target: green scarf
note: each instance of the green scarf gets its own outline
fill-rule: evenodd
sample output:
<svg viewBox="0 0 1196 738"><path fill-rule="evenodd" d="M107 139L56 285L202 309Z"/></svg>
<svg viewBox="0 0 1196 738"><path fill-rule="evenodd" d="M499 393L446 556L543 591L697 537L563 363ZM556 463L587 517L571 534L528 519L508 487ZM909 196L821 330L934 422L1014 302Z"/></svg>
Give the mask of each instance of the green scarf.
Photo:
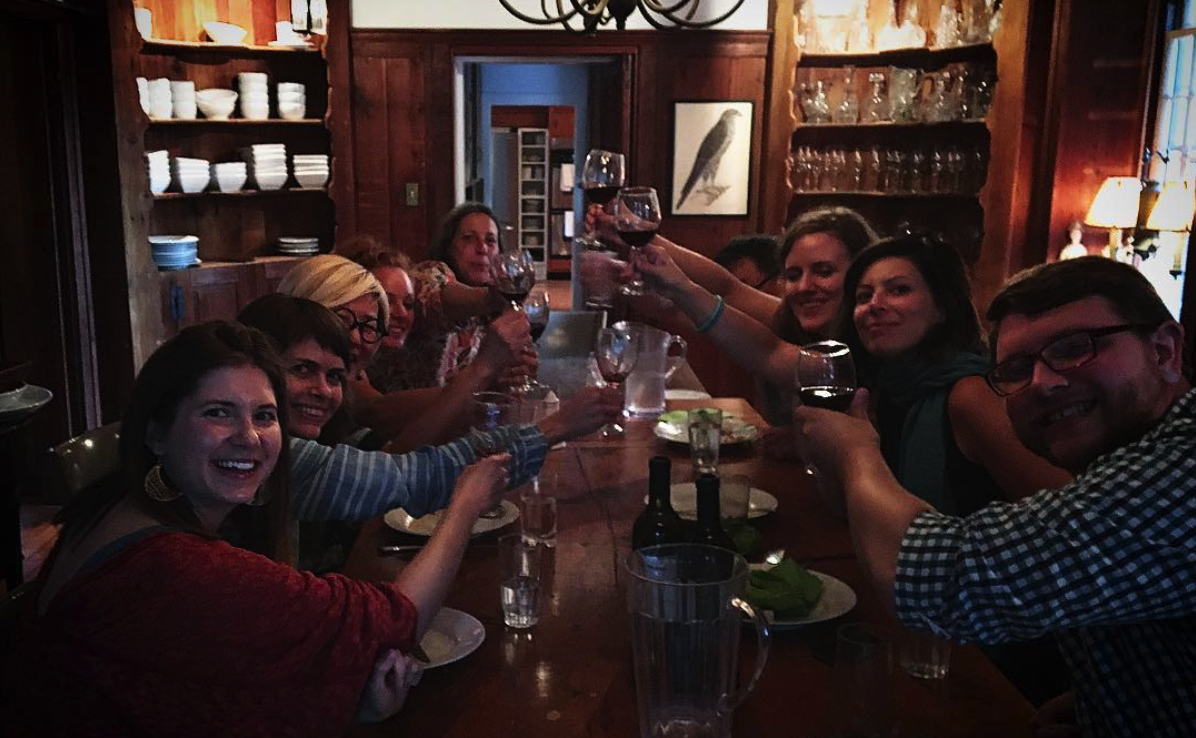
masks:
<svg viewBox="0 0 1196 738"><path fill-rule="evenodd" d="M940 361L934 362L918 358L905 358L886 363L876 375L875 389L880 412L904 413L894 472L899 482L915 495L946 514L956 514L957 506L947 483L948 442L952 442L948 437L947 401L951 388L961 379L986 373L991 366L987 358L972 353L957 353Z"/></svg>

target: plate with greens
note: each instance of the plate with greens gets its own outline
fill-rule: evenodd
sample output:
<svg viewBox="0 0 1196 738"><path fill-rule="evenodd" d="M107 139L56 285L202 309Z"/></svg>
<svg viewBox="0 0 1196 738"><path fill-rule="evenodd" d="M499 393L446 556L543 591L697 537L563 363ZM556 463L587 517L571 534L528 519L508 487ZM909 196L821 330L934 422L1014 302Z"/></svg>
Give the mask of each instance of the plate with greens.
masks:
<svg viewBox="0 0 1196 738"><path fill-rule="evenodd" d="M849 585L827 574L806 569L792 559L786 558L775 566L764 564L752 564L746 594L747 600L764 611L763 616L772 628L781 629L802 627L840 617L854 608L857 601L856 594Z"/></svg>
<svg viewBox="0 0 1196 738"><path fill-rule="evenodd" d="M688 425L688 410L673 410L659 415L653 430L657 437L670 441L689 445ZM724 412L722 416L720 445L724 445L754 441L759 436L759 428L734 415Z"/></svg>

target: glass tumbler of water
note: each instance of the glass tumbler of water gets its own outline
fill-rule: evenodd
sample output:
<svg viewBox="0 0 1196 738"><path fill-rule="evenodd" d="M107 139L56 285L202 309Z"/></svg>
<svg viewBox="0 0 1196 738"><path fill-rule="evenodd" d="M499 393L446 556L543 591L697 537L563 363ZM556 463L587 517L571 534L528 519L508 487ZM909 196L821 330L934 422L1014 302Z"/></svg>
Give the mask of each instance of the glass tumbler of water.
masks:
<svg viewBox="0 0 1196 738"><path fill-rule="evenodd" d="M505 625L515 628L530 628L538 622L540 578L541 548L524 541L522 534L516 533L500 537L498 541L500 592L500 598Z"/></svg>
<svg viewBox="0 0 1196 738"><path fill-rule="evenodd" d="M696 474L706 473L716 474L719 456L722 419L722 411L715 408L696 408L688 411L688 431L691 453L691 458Z"/></svg>
<svg viewBox="0 0 1196 738"><path fill-rule="evenodd" d="M552 548L556 546L557 530L557 513L558 507L554 486L551 480L547 480L529 486L520 497L522 534L524 541L530 545L540 545Z"/></svg>

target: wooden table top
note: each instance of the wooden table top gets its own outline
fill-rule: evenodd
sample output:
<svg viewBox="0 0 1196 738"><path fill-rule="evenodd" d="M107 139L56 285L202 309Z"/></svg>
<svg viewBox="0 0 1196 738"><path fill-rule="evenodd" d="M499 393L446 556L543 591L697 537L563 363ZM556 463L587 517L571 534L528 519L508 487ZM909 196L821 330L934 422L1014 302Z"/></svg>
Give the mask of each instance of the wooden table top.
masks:
<svg viewBox="0 0 1196 738"><path fill-rule="evenodd" d="M630 549L630 526L643 507L649 457L660 453L673 458L673 483L694 479L686 447L655 438L650 420L632 421L624 438L582 440L551 452L541 475L542 484L555 484L558 500L558 542L543 564L540 623L523 632L504 626L498 596L497 557L493 534L472 541L446 604L476 616L486 627L486 640L474 653L455 663L426 671L399 714L380 724L354 727L351 736L436 736L468 738L484 735L626 737L638 735L634 680L622 564ZM779 499L778 511L757 521L767 550L783 546L791 557L849 583L860 599L854 610L838 620L797 630L774 631L768 663L754 693L735 714L733 733L738 738L789 738L832 736L835 728L833 673L834 630L844 622L874 622L896 627L866 581L853 555L845 522L828 515L799 466L768 460L749 447L722 453L720 474L742 473ZM955 647L949 677L937 686L908 676L897 667L893 676L894 736L1026 736L1033 708L973 646ZM378 545L413 541L375 521L365 526L347 570L364 578L391 578L403 560L376 556ZM719 399L714 401L669 403L671 407L718 405L762 426L758 416L743 399ZM754 636L746 629L740 652L741 678L746 675L755 655Z"/></svg>

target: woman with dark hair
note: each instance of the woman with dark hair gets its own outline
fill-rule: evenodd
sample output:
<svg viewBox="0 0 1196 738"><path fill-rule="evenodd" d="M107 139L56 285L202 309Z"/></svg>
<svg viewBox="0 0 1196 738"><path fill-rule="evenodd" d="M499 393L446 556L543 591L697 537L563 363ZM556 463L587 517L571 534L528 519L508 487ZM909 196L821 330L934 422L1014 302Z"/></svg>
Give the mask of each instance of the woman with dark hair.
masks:
<svg viewBox="0 0 1196 738"><path fill-rule="evenodd" d="M121 425L121 470L80 495L62 511L60 537L32 591L12 667L21 678L5 686L5 716L21 735L210 735L214 730L245 735L292 734L339 737L356 720L377 720L397 712L421 668L404 654L416 645L442 603L478 514L497 502L506 486L506 455L487 458L462 473L448 510L428 544L392 583L370 584L335 575L317 577L289 567L288 441L283 377L270 341L257 330L220 320L188 328L159 348L142 367ZM256 553L219 541L216 531L241 508L255 513L260 525L250 526L246 544Z"/></svg>
<svg viewBox="0 0 1196 738"><path fill-rule="evenodd" d="M376 389L385 394L394 390L442 386L474 360L486 329L488 317L503 310L508 304L492 286L491 258L502 249L499 224L491 208L476 202L467 202L457 206L447 214L431 244L429 260L416 265L410 272L415 284L415 324L407 339L405 360L402 365L392 367L385 377L377 377ZM512 383L536 368L535 350L529 345L499 381L503 383Z"/></svg>
<svg viewBox="0 0 1196 738"><path fill-rule="evenodd" d="M840 334L853 351L862 385L869 387L884 457L904 487L949 515L966 515L995 499L1014 500L1067 483L1069 475L1029 451L1017 440L1001 402L983 378L990 367L966 272L957 251L950 245L929 237L909 235L881 240L859 254L848 269L843 285L850 311L844 310Z"/></svg>

